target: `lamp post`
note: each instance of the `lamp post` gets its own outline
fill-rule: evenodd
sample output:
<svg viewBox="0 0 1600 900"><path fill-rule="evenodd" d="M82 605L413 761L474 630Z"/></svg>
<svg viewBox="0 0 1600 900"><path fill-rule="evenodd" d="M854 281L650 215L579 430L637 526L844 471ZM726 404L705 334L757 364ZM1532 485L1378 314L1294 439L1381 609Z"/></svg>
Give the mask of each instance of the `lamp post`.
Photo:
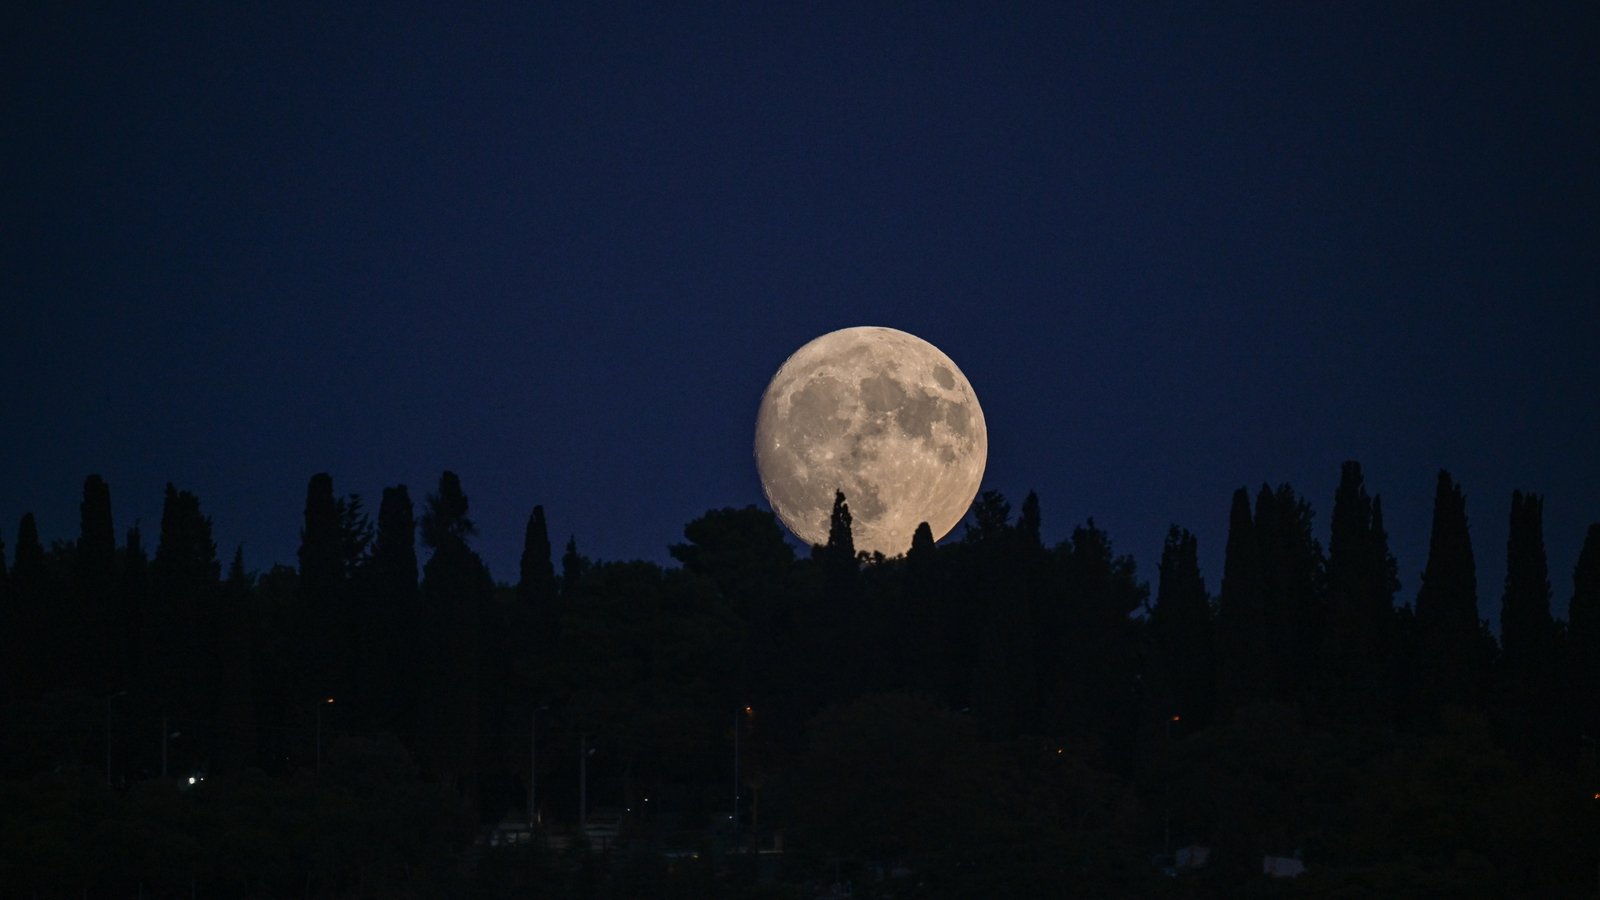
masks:
<svg viewBox="0 0 1600 900"><path fill-rule="evenodd" d="M528 797L528 808L527 812L530 835L538 821L536 797L537 761L537 718L539 712L548 710L548 705L540 705L532 711L530 722L530 765Z"/></svg>
<svg viewBox="0 0 1600 900"><path fill-rule="evenodd" d="M587 759L591 751L587 747L587 734L580 734L580 802L579 829L580 835L586 836L587 814Z"/></svg>
<svg viewBox="0 0 1600 900"><path fill-rule="evenodd" d="M318 704L316 708L316 740L315 763L315 772L320 775L320 764L322 752L322 713L324 706L333 704L335 701L333 697L327 697L324 702Z"/></svg>
<svg viewBox="0 0 1600 900"><path fill-rule="evenodd" d="M127 695L127 690L122 690L105 697L106 718L105 723L106 749L106 774L107 786L111 787L113 783L112 774L112 739L111 700Z"/></svg>
<svg viewBox="0 0 1600 900"><path fill-rule="evenodd" d="M739 774L740 760L740 733L744 718L753 714L752 707L746 705L736 713L734 724L733 743L733 788L732 795L733 799L732 814L732 846L737 849L739 842L739 822L740 778Z"/></svg>
<svg viewBox="0 0 1600 900"><path fill-rule="evenodd" d="M182 731L169 731L169 721L167 717L163 717L161 721L161 776L164 780L168 774L168 739L182 736Z"/></svg>

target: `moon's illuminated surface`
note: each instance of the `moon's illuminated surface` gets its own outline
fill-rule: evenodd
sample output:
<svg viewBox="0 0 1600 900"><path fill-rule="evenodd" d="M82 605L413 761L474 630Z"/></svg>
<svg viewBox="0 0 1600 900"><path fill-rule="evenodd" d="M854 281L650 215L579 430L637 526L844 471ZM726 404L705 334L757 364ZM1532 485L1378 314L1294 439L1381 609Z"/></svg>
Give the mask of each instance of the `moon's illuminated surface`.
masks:
<svg viewBox="0 0 1600 900"><path fill-rule="evenodd" d="M853 327L825 334L804 345L780 367L763 396L756 426L755 457L767 499L782 522L806 543L821 544L827 540L835 490L844 492L852 517L852 535L856 549L896 556L908 551L917 524L927 520L936 540L948 533L965 514L980 485L987 454L987 427L973 389L959 368L940 350L916 336L887 327Z"/></svg>

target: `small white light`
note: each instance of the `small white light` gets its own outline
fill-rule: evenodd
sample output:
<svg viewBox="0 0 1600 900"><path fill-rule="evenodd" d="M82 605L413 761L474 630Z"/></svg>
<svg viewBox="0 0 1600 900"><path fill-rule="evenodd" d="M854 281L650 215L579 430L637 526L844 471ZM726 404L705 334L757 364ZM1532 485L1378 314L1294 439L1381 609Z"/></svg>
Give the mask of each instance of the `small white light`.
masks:
<svg viewBox="0 0 1600 900"><path fill-rule="evenodd" d="M193 786L196 782L196 779L193 775L188 778L188 783Z"/></svg>

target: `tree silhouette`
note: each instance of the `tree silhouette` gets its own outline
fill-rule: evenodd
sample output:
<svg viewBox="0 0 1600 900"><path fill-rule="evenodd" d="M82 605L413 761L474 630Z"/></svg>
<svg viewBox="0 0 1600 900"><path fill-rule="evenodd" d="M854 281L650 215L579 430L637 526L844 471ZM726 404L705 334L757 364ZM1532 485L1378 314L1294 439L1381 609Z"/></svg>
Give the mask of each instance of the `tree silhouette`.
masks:
<svg viewBox="0 0 1600 900"><path fill-rule="evenodd" d="M1393 596L1398 587L1395 558L1390 554L1382 517L1381 498L1369 498L1358 462L1344 462L1334 502L1327 566L1328 588L1325 625L1322 630L1323 679L1319 692L1329 713L1371 723L1386 722L1393 714L1389 687L1395 640Z"/></svg>
<svg viewBox="0 0 1600 900"><path fill-rule="evenodd" d="M308 483L300 545L298 552L300 589L314 610L333 602L344 579L344 549L339 506L335 496L331 476L325 472L313 475Z"/></svg>
<svg viewBox="0 0 1600 900"><path fill-rule="evenodd" d="M419 686L417 667L400 661L423 659L423 631L418 627L420 608L414 508L405 484L383 489L375 537L363 578L366 594L363 619L366 636L361 669L362 695L368 716L379 729L411 737L415 725L410 719Z"/></svg>
<svg viewBox="0 0 1600 900"><path fill-rule="evenodd" d="M1041 534L1041 523L1039 501L1036 493L1030 490L1023 503L1016 525L1017 533L1020 539L1030 546L1038 548L1043 546Z"/></svg>
<svg viewBox="0 0 1600 900"><path fill-rule="evenodd" d="M1010 505L999 491L983 491L972 505L973 522L968 525L965 537L967 541L978 542L1002 539L1011 533L1010 516Z"/></svg>
<svg viewBox="0 0 1600 900"><path fill-rule="evenodd" d="M80 508L80 531L74 550L74 588L71 598L57 614L63 616L64 646L72 657L82 660L74 680L83 687L101 693L107 692L116 681L116 655L111 651L116 579L116 543L112 519L109 487L99 475L90 475L85 480Z"/></svg>
<svg viewBox="0 0 1600 900"><path fill-rule="evenodd" d="M583 578L589 566L589 560L579 552L574 535L569 535L569 540L566 545L561 561L562 570L561 577L561 588L564 596L576 596Z"/></svg>
<svg viewBox="0 0 1600 900"><path fill-rule="evenodd" d="M1550 612L1551 589L1542 531L1542 497L1515 491L1512 496L1504 594L1502 601L1501 628L1504 665L1509 672L1524 673L1542 670L1552 658L1554 650L1554 625Z"/></svg>
<svg viewBox="0 0 1600 900"><path fill-rule="evenodd" d="M823 558L830 560L835 568L854 568L856 557L852 529L852 516L845 496L841 490L836 492L830 516L829 533Z"/></svg>
<svg viewBox="0 0 1600 900"><path fill-rule="evenodd" d="M1416 625L1418 636L1418 712L1432 719L1444 707L1474 708L1482 703L1482 672L1479 665L1479 627L1474 556L1471 545L1464 493L1447 471L1439 471L1433 509L1429 551L1416 601Z"/></svg>
<svg viewBox="0 0 1600 900"><path fill-rule="evenodd" d="M422 590L423 618L428 636L423 650L424 670L419 701L419 756L425 768L471 803L476 801L480 714L479 704L481 624L492 598L493 585L486 567L466 542L476 531L467 515L469 502L455 473L443 472L436 492L428 496L420 527L423 540L434 551L423 569Z"/></svg>
<svg viewBox="0 0 1600 900"><path fill-rule="evenodd" d="M525 531L518 586L518 597L526 607L534 609L541 608L554 602L557 594L557 585L551 558L551 546L542 505L536 505L531 512Z"/></svg>
<svg viewBox="0 0 1600 900"><path fill-rule="evenodd" d="M1551 588L1542 531L1542 497L1515 491L1512 496L1505 581L1501 617L1501 651L1493 711L1509 747L1520 754L1543 754L1551 751L1560 727L1553 721L1557 648L1555 624L1550 613Z"/></svg>
<svg viewBox="0 0 1600 900"><path fill-rule="evenodd" d="M936 549L936 544L931 532L931 526L925 521L919 523L913 534L912 543L907 554L908 559L928 559Z"/></svg>
<svg viewBox="0 0 1600 900"><path fill-rule="evenodd" d="M1193 534L1174 525L1168 532L1160 561L1156 602L1150 614L1149 623L1155 654L1154 669L1159 695L1155 711L1160 720L1180 715L1189 729L1201 728L1210 722L1216 677L1210 600L1198 564L1197 541Z"/></svg>
<svg viewBox="0 0 1600 900"><path fill-rule="evenodd" d="M1265 643L1268 639L1261 591L1260 548L1255 532L1254 519L1248 491L1242 487L1235 491L1232 498L1221 588L1216 618L1219 665L1219 698L1227 711L1259 696L1266 673L1263 668Z"/></svg>
<svg viewBox="0 0 1600 900"><path fill-rule="evenodd" d="M116 573L116 543L112 519L110 492L104 480L99 475L89 475L85 481L80 509L80 534L76 549L76 558L80 583L91 601L100 604L109 604Z"/></svg>
<svg viewBox="0 0 1600 900"><path fill-rule="evenodd" d="M12 588L19 594L37 589L44 575L44 549L40 541L34 514L28 512L22 516L18 526L11 576Z"/></svg>
<svg viewBox="0 0 1600 900"><path fill-rule="evenodd" d="M187 491L180 491L169 483L165 493L158 546L150 568L153 591L146 621L150 633L145 660L153 694L164 699L163 707L171 718L194 722L211 714L217 661L215 596L221 574L210 519L202 514L198 497Z"/></svg>

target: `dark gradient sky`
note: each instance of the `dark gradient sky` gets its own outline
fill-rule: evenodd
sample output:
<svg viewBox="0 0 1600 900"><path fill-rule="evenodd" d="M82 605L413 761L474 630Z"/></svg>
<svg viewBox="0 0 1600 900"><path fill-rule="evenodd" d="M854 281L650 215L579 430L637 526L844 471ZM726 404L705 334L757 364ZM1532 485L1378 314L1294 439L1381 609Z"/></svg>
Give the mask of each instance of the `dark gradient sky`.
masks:
<svg viewBox="0 0 1600 900"><path fill-rule="evenodd" d="M341 11L263 3L188 6L30 4L7 14L0 53L0 297L4 298L0 531L11 545L19 513L35 510L47 539L74 536L82 476L99 471L111 482L119 530L138 518L153 532L166 480L199 493L225 556L241 541L252 569L293 560L307 477L321 469L374 504L383 486L405 481L419 501L446 467L462 475L493 574L513 581L524 520L535 502L592 557L662 559L684 523L711 507L764 503L750 453L754 416L765 383L788 354L819 333L860 323L901 327L942 347L972 379L992 429L987 484L1013 499L1037 488L1050 541L1092 515L1150 576L1169 521L1198 532L1208 585L1217 588L1230 491L1289 479L1315 503L1323 538L1341 459L1359 458L1384 502L1408 602L1424 563L1435 470L1448 467L1467 488L1484 615L1497 615L1510 490L1543 491L1556 611L1564 614L1583 526L1600 516L1597 301L1600 296L1600 69L1595 4L1383 4L1299 4L659 4L522 4L474 13L392 3Z"/></svg>

